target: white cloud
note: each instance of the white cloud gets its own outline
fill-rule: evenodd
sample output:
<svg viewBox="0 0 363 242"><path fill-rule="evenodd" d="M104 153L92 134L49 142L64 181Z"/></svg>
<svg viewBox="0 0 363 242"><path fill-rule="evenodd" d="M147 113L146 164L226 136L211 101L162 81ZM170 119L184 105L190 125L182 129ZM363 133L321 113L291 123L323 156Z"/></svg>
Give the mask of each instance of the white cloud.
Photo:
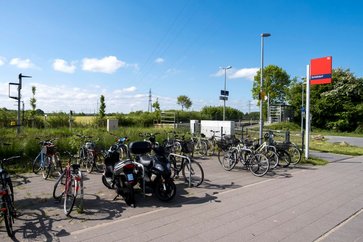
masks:
<svg viewBox="0 0 363 242"><path fill-rule="evenodd" d="M252 80L254 79L254 77L259 69L260 68L243 68L236 71L230 75L229 76L230 79L234 79L241 78Z"/></svg>
<svg viewBox="0 0 363 242"><path fill-rule="evenodd" d="M82 69L85 71L96 72L100 72L109 74L113 73L119 69L119 68L123 67L127 64L126 63L122 61L117 59L117 57L113 56L109 56L101 59L91 58L84 58L82 62Z"/></svg>
<svg viewBox="0 0 363 242"><path fill-rule="evenodd" d="M34 67L34 65L31 61L30 59L23 59L17 58L13 58L12 60L11 58L10 64L22 69L26 69Z"/></svg>
<svg viewBox="0 0 363 242"><path fill-rule="evenodd" d="M260 68L243 68L238 70L230 69L232 70L227 70L226 74L229 79L235 79L239 78L253 80L254 78L254 77L259 69ZM223 69L219 69L217 73L210 75L213 76L218 77L226 75L225 74L225 70Z"/></svg>
<svg viewBox="0 0 363 242"><path fill-rule="evenodd" d="M160 57L156 59L155 60L154 62L158 64L160 64L164 63L165 60L162 58Z"/></svg>
<svg viewBox="0 0 363 242"><path fill-rule="evenodd" d="M0 55L0 66L5 64L6 61L5 57L1 57Z"/></svg>
<svg viewBox="0 0 363 242"><path fill-rule="evenodd" d="M68 73L74 73L76 68L76 67L73 63L69 63L66 61L62 59L55 59L53 62L53 68L56 72L57 71Z"/></svg>
<svg viewBox="0 0 363 242"><path fill-rule="evenodd" d="M131 86L131 87L120 89L114 90L113 92L114 94L118 94L129 93L134 92L136 91L136 87L135 86Z"/></svg>

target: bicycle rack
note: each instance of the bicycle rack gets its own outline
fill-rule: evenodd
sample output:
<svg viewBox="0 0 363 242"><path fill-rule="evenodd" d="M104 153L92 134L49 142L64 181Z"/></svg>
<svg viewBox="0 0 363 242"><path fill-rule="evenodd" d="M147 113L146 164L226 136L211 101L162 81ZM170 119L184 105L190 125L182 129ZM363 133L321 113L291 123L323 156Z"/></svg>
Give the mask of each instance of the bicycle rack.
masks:
<svg viewBox="0 0 363 242"><path fill-rule="evenodd" d="M170 153L168 156L168 160L170 159L170 155L171 156L182 158L187 159L189 166L190 168L191 166L191 161L189 157L187 156L177 154L173 153ZM191 187L191 172L189 172L188 186Z"/></svg>

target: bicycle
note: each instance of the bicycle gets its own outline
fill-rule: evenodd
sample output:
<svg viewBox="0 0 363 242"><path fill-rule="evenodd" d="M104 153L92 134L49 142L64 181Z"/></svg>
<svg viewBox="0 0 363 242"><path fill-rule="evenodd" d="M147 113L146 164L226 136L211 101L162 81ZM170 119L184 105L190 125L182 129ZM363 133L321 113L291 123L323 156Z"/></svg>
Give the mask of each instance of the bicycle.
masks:
<svg viewBox="0 0 363 242"><path fill-rule="evenodd" d="M179 138L178 140L178 136L175 131L169 131L171 132L167 132L167 137L165 141L164 139L164 146L169 148L167 149L169 149L171 153L180 154L181 154L181 144ZM170 134L174 135L173 136L173 138L170 137Z"/></svg>
<svg viewBox="0 0 363 242"><path fill-rule="evenodd" d="M115 145L117 146L117 149L119 153L119 156L120 160L124 160L129 158L128 147L129 146L125 143L129 141L129 138L127 137L120 137L114 134L111 133L109 134L115 137L116 137L116 141Z"/></svg>
<svg viewBox="0 0 363 242"><path fill-rule="evenodd" d="M80 164L72 163L72 158L75 159L76 157L69 152L65 152L69 157L67 164L63 172L60 176L56 181L53 190L53 198L57 201L61 202L63 198L63 209L66 216L69 216L73 209L79 190L81 193L81 199L83 199L83 178L82 173L80 168Z"/></svg>
<svg viewBox="0 0 363 242"><path fill-rule="evenodd" d="M34 174L38 174L40 170L42 174L42 178L46 179L52 174L56 171L59 175L63 172L61 162L59 156L59 152L56 151L56 147L53 142L57 139L50 139L52 140L48 140L40 141L39 144L41 146L41 150L33 161L32 164L32 169L34 173Z"/></svg>
<svg viewBox="0 0 363 242"><path fill-rule="evenodd" d="M179 173L182 172L183 177L185 181L189 183L189 186L197 187L203 183L204 179L204 172L202 166L196 161L188 156L188 154L193 153L194 145L192 141L187 141L183 140L185 141L181 141L181 154L170 153L168 157L169 157L171 168L173 178L179 177Z"/></svg>
<svg viewBox="0 0 363 242"><path fill-rule="evenodd" d="M0 212L3 219L5 223L6 230L9 237L13 237L14 236L13 225L15 216L16 218L16 213L14 205L14 194L12 182L10 177L8 173L5 169L4 166L4 162L8 162L21 157L19 156L12 156L14 157L6 158L2 159L0 165L0 181L1 189L0 187L1 207Z"/></svg>
<svg viewBox="0 0 363 242"><path fill-rule="evenodd" d="M85 170L89 173L93 172L95 170L98 172L103 172L104 170L104 162L103 164L104 157L103 152L98 152L97 149L96 144L95 142L91 140L93 136L86 136L78 134L76 135L83 140L83 142L79 150L78 155L79 160L78 163L83 167L87 169Z"/></svg>
<svg viewBox="0 0 363 242"><path fill-rule="evenodd" d="M197 135L193 133L191 139L193 142L194 146L193 151L193 156L195 152L196 153L200 155L202 157L207 156L208 149L208 145L206 140L204 134Z"/></svg>
<svg viewBox="0 0 363 242"><path fill-rule="evenodd" d="M247 139L244 142L247 147L254 150L258 153L263 153L269 160L271 170L272 169L276 168L280 163L280 156L279 155L275 146L274 146L269 133L264 134L265 141L263 142L259 145L259 143L254 143L254 142ZM285 165L284 159L283 161L282 159L281 163Z"/></svg>
<svg viewBox="0 0 363 242"><path fill-rule="evenodd" d="M213 152L209 155L215 155L215 151L218 146L217 143L217 138L216 133L218 133L221 131L217 131L211 130L209 131L213 133L211 137L205 140L207 140L208 147L208 151L209 151Z"/></svg>
<svg viewBox="0 0 363 242"><path fill-rule="evenodd" d="M256 151L247 147L246 144L240 143L236 146L232 146L224 155L222 165L225 170L229 171L233 169L240 160L243 166L247 168L252 174L258 177L262 177L269 171L270 165L268 158L264 154L260 153L256 153Z"/></svg>

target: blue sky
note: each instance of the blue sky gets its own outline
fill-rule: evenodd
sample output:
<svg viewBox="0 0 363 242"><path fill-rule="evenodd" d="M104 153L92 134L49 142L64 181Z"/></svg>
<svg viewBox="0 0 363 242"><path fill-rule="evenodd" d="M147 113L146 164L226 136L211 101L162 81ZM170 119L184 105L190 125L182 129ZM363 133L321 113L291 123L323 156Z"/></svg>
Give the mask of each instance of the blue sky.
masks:
<svg viewBox="0 0 363 242"><path fill-rule="evenodd" d="M363 73L362 55L363 39L363 17L361 13L363 2L358 1L315 0L307 1L183 0L140 0L100 1L83 0L75 1L52 1L0 0L0 107L16 109L14 100L8 97L8 82L17 82L17 74L31 75L32 79L25 79L21 95L26 109L30 109L31 86L36 86L37 107L47 112L60 111L93 112L97 111L99 97L104 94L106 101L106 112L127 112L140 110L147 111L149 88L154 102L157 97L162 109L181 108L175 103L178 95L187 95L193 103L191 110L198 110L207 105L217 106L223 104L219 99L219 94L224 85L224 72L219 67L233 66L227 73L227 89L231 93L227 105L245 112L259 110L251 96L253 74L260 68L261 33L271 33L271 37L265 39L265 66L271 64L280 66L292 77L304 77L309 59L327 56L333 56L333 68L348 68L360 78Z"/></svg>

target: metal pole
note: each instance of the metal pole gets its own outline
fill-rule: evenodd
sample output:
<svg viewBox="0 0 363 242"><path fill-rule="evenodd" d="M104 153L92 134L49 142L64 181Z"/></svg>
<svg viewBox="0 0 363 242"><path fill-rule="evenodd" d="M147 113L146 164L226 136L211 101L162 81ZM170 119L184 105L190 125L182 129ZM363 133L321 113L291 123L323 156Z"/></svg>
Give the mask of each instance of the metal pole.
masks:
<svg viewBox="0 0 363 242"><path fill-rule="evenodd" d="M259 137L259 141L260 145L262 143L263 129L263 99L262 95L263 89L263 74L264 56L264 38L262 34L261 36L261 62L260 79L260 118Z"/></svg>
<svg viewBox="0 0 363 242"><path fill-rule="evenodd" d="M306 93L306 106L305 131L305 158L308 159L309 157L309 148L310 130L310 76L310 67L311 66L307 65L306 70L306 86L307 84Z"/></svg>
<svg viewBox="0 0 363 242"><path fill-rule="evenodd" d="M17 134L20 134L20 124L21 126L20 119L20 107L21 97L22 81L22 74L20 73L18 77L19 81L18 90L18 96L17 101L18 99L18 104L17 121Z"/></svg>
<svg viewBox="0 0 363 242"><path fill-rule="evenodd" d="M225 121L225 106L226 100L224 97L223 115L223 121ZM224 88L224 92L226 92L226 69L228 68L223 68L225 72Z"/></svg>

